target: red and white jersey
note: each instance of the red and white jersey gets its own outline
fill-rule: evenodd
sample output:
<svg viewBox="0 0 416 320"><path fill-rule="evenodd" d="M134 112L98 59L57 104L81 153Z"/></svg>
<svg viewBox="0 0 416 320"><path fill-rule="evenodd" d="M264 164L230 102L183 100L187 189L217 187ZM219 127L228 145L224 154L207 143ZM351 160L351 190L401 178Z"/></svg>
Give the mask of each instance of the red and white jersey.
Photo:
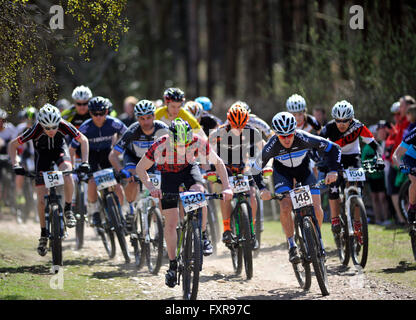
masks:
<svg viewBox="0 0 416 320"><path fill-rule="evenodd" d="M350 125L347 130L343 134L339 131L334 120L325 125L320 133L321 137L327 138L337 144L341 147L341 151L343 155L354 154L361 154L360 145L360 136L364 143L368 144L375 140L374 137L368 128L362 123L359 120L353 119Z"/></svg>

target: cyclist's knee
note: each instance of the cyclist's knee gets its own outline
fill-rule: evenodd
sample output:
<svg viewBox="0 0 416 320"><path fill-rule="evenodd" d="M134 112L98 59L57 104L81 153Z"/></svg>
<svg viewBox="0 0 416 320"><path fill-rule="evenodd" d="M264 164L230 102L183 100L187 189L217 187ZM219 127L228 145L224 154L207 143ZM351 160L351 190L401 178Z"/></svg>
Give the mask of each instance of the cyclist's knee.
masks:
<svg viewBox="0 0 416 320"><path fill-rule="evenodd" d="M205 192L204 186L203 186L199 184L195 184L191 186L189 190L192 191L201 192Z"/></svg>

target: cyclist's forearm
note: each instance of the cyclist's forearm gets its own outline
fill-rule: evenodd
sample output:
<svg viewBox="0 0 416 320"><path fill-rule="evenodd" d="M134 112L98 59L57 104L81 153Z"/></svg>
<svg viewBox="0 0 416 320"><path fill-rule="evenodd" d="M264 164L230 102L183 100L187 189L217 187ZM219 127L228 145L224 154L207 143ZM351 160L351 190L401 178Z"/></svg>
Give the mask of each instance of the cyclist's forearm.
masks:
<svg viewBox="0 0 416 320"><path fill-rule="evenodd" d="M228 175L224 164L222 161L215 164L216 170L216 171L221 180L222 181L223 189L229 189L231 188L229 184Z"/></svg>
<svg viewBox="0 0 416 320"><path fill-rule="evenodd" d="M10 142L8 147L8 151L12 166L14 166L16 163L16 158L18 143L16 139L15 139L11 141Z"/></svg>
<svg viewBox="0 0 416 320"><path fill-rule="evenodd" d="M400 166L402 164L402 160L401 160L403 156L406 152L407 150L404 148L399 146L395 151L392 157L393 163L393 164L397 164L395 165Z"/></svg>
<svg viewBox="0 0 416 320"><path fill-rule="evenodd" d="M111 164L115 169L118 172L123 169L122 165L121 165L119 160L118 157L120 153L117 151L113 149L109 154L108 159Z"/></svg>
<svg viewBox="0 0 416 320"><path fill-rule="evenodd" d="M82 162L88 162L89 154L89 144L88 139L84 136L86 135L81 134L79 140L81 147L81 156Z"/></svg>

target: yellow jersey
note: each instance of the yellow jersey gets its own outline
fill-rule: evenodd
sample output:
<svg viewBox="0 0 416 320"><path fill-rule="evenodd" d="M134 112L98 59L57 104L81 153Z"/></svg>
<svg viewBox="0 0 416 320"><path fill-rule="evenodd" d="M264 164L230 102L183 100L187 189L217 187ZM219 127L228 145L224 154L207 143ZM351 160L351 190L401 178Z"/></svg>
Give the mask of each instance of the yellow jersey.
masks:
<svg viewBox="0 0 416 320"><path fill-rule="evenodd" d="M190 113L182 108L181 108L179 112L178 117L188 122L194 131L194 132L198 132L201 128L201 127L199 123L195 117ZM155 110L155 119L163 122L170 126L172 120L169 119L167 110L167 106L164 106Z"/></svg>

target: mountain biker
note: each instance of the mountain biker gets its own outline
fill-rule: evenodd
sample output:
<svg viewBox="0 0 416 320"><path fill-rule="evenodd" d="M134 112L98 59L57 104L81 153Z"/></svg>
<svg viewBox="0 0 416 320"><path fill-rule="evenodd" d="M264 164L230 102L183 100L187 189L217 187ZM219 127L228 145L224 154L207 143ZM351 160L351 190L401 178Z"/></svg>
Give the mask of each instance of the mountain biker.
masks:
<svg viewBox="0 0 416 320"><path fill-rule="evenodd" d="M205 164L214 164L218 174L224 183L222 193L224 196L224 200L231 200L233 194L230 188L224 164L217 154L210 149L209 144L198 135L194 134L189 123L179 118L171 122L169 134L163 136L155 141L137 165L136 171L142 182L149 190L152 197L161 199L162 213L165 218L165 224L164 231L167 247L168 255L170 262L165 281L166 285L173 288L176 284L177 263L176 258L177 234L176 227L177 229L179 211L178 206L178 198L169 198L163 197L163 193L178 193L179 187L183 182L188 191L204 192L203 181L197 160ZM150 181L147 172L154 164L161 173L161 189L156 189ZM207 213L205 209L205 215L203 210L202 231L206 229Z"/></svg>
<svg viewBox="0 0 416 320"><path fill-rule="evenodd" d="M77 128L81 126L83 122L91 118L90 114L88 111L88 102L93 96L91 90L87 87L82 85L75 88L72 93L72 98L75 104L69 108L62 111L62 118L72 124Z"/></svg>
<svg viewBox="0 0 416 320"><path fill-rule="evenodd" d="M212 109L212 105L213 105L211 101L208 97L202 96L195 98L195 102L199 103L201 104L203 108L203 112L201 118L200 123L206 135L209 136L210 130L217 128L218 126L222 124L222 120L217 117L210 112Z"/></svg>
<svg viewBox="0 0 416 320"><path fill-rule="evenodd" d="M156 120L161 120L169 126L173 120L179 117L188 122L192 129L194 133L206 138L206 136L199 123L192 114L191 114L183 108L185 101L185 94L181 89L177 88L169 88L165 90L163 98L164 98L165 107L158 108L155 112L155 116Z"/></svg>
<svg viewBox="0 0 416 320"><path fill-rule="evenodd" d="M263 146L263 141L260 133L257 129L253 128L247 124L250 116L246 108L242 106L240 101L236 101L229 109L227 113L227 123L218 127L215 131L211 132L209 139L211 148L217 153L224 163L226 167L228 176L232 176L235 174L242 174L249 170L248 164L250 156L253 158L260 152ZM222 241L227 244L231 242L232 238L230 219L232 210L231 201L224 201L220 202L223 219L223 234ZM250 192L249 190L250 200L250 205L252 210L253 226L256 222L257 205L255 183L251 176L249 176ZM255 236L253 233L253 246L256 250L259 242L255 240Z"/></svg>
<svg viewBox="0 0 416 320"><path fill-rule="evenodd" d="M377 165L384 168L384 162L381 157L382 152L381 148L368 128L358 120L354 118L354 110L352 105L348 101L344 100L336 103L332 109L331 115L334 119L326 124L321 131L320 136L327 138L341 147L341 163L345 169L351 166L354 168L361 168L361 161L360 138L373 149L376 154L377 161ZM340 214L339 186L343 178L340 176L337 182L329 186L329 201L331 212L331 217L332 231L336 237L341 230L339 214ZM359 209L355 214L354 228L361 240L361 226ZM321 168L321 172L326 172L326 168Z"/></svg>
<svg viewBox="0 0 416 320"><path fill-rule="evenodd" d="M286 104L287 111L293 114L296 120L297 124L297 128L305 131L311 133L314 131L317 133L319 133L321 126L319 122L312 116L307 113L306 103L305 99L301 96L297 94L293 94L287 99Z"/></svg>
<svg viewBox="0 0 416 320"><path fill-rule="evenodd" d="M18 148L18 154L21 158L21 163L23 167L26 171L34 171L34 165L35 167L34 158L34 149L32 141L28 141L26 144L22 145ZM31 128L36 120L37 113L37 109L33 107L27 107L21 110L20 116L23 121L16 128L17 135L23 134L27 129ZM16 196L17 204L22 204L26 201L24 198L23 194L24 176L20 175L15 175L16 191Z"/></svg>
<svg viewBox="0 0 416 320"><path fill-rule="evenodd" d="M393 159L403 173L409 174L410 184L408 193L409 197L408 218L409 225L415 221L416 213L416 128L413 128L404 138L402 142L399 146L395 151L393 155Z"/></svg>
<svg viewBox="0 0 416 320"><path fill-rule="evenodd" d="M130 126L113 148L109 155L109 160L116 171L124 178L130 178L128 183L124 190L127 201L129 205L129 210L126 215L126 223L127 231L131 232L134 215L133 203L136 199L138 191L137 184L132 177L135 173L136 165L157 138L167 133L169 128L166 124L161 121L155 119L154 115L156 108L152 101L146 100L141 100L134 106L134 111L137 121ZM120 154L123 154L123 161L122 166L119 160Z"/></svg>
<svg viewBox="0 0 416 320"><path fill-rule="evenodd" d="M325 184L334 183L337 179L340 160L340 148L335 144L321 137L313 135L297 128L296 118L291 113L285 112L280 112L275 115L272 120L272 126L275 134L267 143L260 154L252 164L253 174L254 179L260 190L262 200L271 200L271 193L267 188L262 178L261 171L268 161L273 157L273 177L275 188L275 193L281 193L293 189L294 181L307 185L315 184L317 181L309 165L309 152L313 147L321 153L325 155L329 169L330 169L325 179ZM292 204L290 199L286 198L280 201L281 222L289 244L289 261L292 263L300 263L300 258L294 238L294 223L291 214ZM311 188L311 191L315 212L319 225L322 225L323 215L321 206L320 193L319 188Z"/></svg>
<svg viewBox="0 0 416 320"><path fill-rule="evenodd" d="M52 170L51 165L54 161L61 171L72 170L72 166L69 155L68 148L65 141L65 136L69 135L81 145L82 157L82 163L79 168L82 172L88 172L89 168L88 159L88 139L76 129L73 125L62 119L61 115L58 109L50 104L45 104L38 112L37 120L32 127L20 135L10 142L9 154L14 171L18 175L25 175L25 170L16 160L17 149L19 145L26 143L31 140L33 141L35 153L35 172L37 176L35 180L37 197L38 204L37 204L41 230L41 235L37 250L40 256L46 255L47 251L47 240L45 216L45 203L44 196L47 195L48 191L44 184L44 180L40 173ZM65 200L64 211L66 225L70 228L75 226L76 220L71 209L71 203L74 186L72 175L66 175L64 178L64 196Z"/></svg>
<svg viewBox="0 0 416 320"><path fill-rule="evenodd" d="M89 142L89 161L92 172L113 167L109 161L108 156L111 150L114 134L122 135L128 128L118 119L108 116L108 100L100 96L97 96L88 101L88 108L91 118L86 121L80 126L79 131L85 135ZM98 203L97 188L95 181L92 177L88 182L88 197L87 210L89 215L92 216L91 226L96 227L100 226L101 222ZM122 187L118 183L115 188L115 191L121 206L124 198ZM80 144L74 138L71 143L70 150L71 158Z"/></svg>
<svg viewBox="0 0 416 320"><path fill-rule="evenodd" d="M250 107L247 103L242 101L238 101L237 103L241 105L243 107L248 111L249 115L248 125L249 125L253 128L257 129L259 132L263 134L266 139L266 141L273 136L273 132L270 127L266 122L256 115L252 113L252 111Z"/></svg>

